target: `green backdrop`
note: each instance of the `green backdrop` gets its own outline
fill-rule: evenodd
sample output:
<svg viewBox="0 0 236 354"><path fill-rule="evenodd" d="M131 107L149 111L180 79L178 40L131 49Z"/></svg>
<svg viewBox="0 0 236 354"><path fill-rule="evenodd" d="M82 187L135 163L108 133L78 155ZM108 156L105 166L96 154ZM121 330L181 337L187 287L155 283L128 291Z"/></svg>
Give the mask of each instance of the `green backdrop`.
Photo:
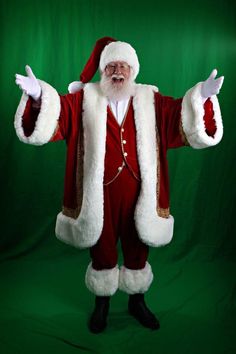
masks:
<svg viewBox="0 0 236 354"><path fill-rule="evenodd" d="M114 3L108 0L26 1L1 1L1 86L1 127L0 132L1 150L1 185L0 344L1 354L61 353L66 354L89 352L96 353L153 353L164 354L181 353L202 354L214 352L232 354L236 352L235 333L235 300L236 294L235 273L235 183L236 179L235 158L235 137L236 125L235 112L236 6L230 0L186 2L182 0L165 2L148 0L144 2L120 0ZM13 119L21 94L14 82L15 73L24 74L25 64L30 64L37 77L48 82L61 93L66 93L68 84L77 79L90 54L96 40L103 36L111 36L130 43L136 48L142 68L136 82L155 84L163 94L180 98L194 84L207 78L213 68L217 68L220 75L225 75L225 81L219 97L224 124L224 138L218 146L198 151L188 148L168 151L170 175L171 199L171 212L175 219L175 231L173 240L167 247L151 250L150 257L155 279L146 297L148 303L160 320L161 330L153 332L143 328L127 314L127 295L119 291L112 299L108 330L97 336L89 333L86 323L93 306L93 296L84 286L84 276L89 260L88 250L79 251L58 241L54 235L55 216L60 211L63 194L63 183L65 160L65 143L60 142L39 147L22 144L16 136L13 125Z"/></svg>

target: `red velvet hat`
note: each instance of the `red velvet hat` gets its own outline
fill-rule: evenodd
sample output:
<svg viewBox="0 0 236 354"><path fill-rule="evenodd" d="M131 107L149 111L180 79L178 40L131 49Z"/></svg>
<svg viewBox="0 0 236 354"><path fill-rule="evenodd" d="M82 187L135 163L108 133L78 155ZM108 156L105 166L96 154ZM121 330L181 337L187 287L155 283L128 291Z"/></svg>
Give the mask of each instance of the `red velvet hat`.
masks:
<svg viewBox="0 0 236 354"><path fill-rule="evenodd" d="M68 89L70 93L74 93L78 91L83 87L85 83L89 82L93 78L98 68L102 73L109 62L116 61L124 61L128 63L132 68L132 75L134 80L139 72L139 62L135 50L129 43L117 41L113 38L109 37L103 37L97 41L93 50L80 76L80 82L76 81L73 82L69 85Z"/></svg>
<svg viewBox="0 0 236 354"><path fill-rule="evenodd" d="M103 37L97 41L91 55L86 64L80 76L80 79L82 83L86 83L90 81L93 77L98 69L101 55L106 45L107 46L109 43L117 41L116 40L110 37Z"/></svg>

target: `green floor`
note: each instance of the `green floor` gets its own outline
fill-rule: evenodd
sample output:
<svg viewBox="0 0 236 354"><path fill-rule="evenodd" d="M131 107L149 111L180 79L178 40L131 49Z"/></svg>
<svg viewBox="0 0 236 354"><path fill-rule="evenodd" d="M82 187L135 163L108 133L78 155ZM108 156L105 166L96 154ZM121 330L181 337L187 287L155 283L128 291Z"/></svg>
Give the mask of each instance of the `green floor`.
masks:
<svg viewBox="0 0 236 354"><path fill-rule="evenodd" d="M87 321L93 306L93 296L84 285L84 276L89 258L87 251L79 252L56 241L56 248L52 248L53 240L45 255L45 245L23 256L3 262L0 268L1 289L0 350L0 354L36 354L61 353L66 354L91 352L105 354L132 353L167 354L178 353L183 354L236 353L235 327L235 263L230 263L223 260L217 260L196 262L188 257L184 257L177 261L163 256L169 253L166 249L152 250L150 256L155 279L146 297L147 302L160 320L161 329L157 331L151 331L140 326L127 312L127 295L119 292L112 298L109 325L106 331L100 335L91 334L87 328Z"/></svg>

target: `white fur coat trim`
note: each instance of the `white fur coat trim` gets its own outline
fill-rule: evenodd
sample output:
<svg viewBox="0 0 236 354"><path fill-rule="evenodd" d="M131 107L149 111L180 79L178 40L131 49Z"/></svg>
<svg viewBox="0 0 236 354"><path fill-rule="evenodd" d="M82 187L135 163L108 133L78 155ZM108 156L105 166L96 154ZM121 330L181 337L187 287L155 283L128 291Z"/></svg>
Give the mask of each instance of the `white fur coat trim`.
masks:
<svg viewBox="0 0 236 354"><path fill-rule="evenodd" d="M136 93L133 100L133 104L135 113L135 118L137 145L137 151L141 175L141 189L135 211L135 224L140 238L145 244L156 247L166 245L172 240L174 220L171 215L167 218L160 217L157 213L157 165L158 161L157 156L157 133L156 118L154 102L154 90L158 90L155 87L147 85L137 85Z"/></svg>
<svg viewBox="0 0 236 354"><path fill-rule="evenodd" d="M119 289L127 293L128 294L145 293L149 288L153 280L153 275L152 270L150 265L147 261L146 264L144 268L139 270L135 270L129 269L123 266L121 268L119 274Z"/></svg>
<svg viewBox="0 0 236 354"><path fill-rule="evenodd" d="M84 148L83 192L83 199L80 213L77 219L73 219L64 215L60 212L57 217L56 228L56 236L62 241L75 247L84 248L93 246L98 240L101 234L103 226L103 188L104 166L105 156L106 134L107 110L107 100L102 93L98 84L92 84L90 83L85 85L84 89L83 110Z"/></svg>
<svg viewBox="0 0 236 354"><path fill-rule="evenodd" d="M181 116L182 114L182 124L184 132L189 143L192 147L198 149L207 147L215 145L219 143L222 138L223 134L223 127L220 109L217 97L213 96L209 99L213 102L214 118L216 125L217 129L214 137L208 136L205 130L204 119L204 109L200 92L202 83L198 83L198 84L189 90L188 90L183 99Z"/></svg>
<svg viewBox="0 0 236 354"><path fill-rule="evenodd" d="M39 112L38 118L35 124L35 129L29 137L26 137L22 126L22 122L23 116L27 102L29 97L27 94L23 93L15 115L15 119L14 124L16 130L16 134L22 142L31 144L36 145L42 145L48 142L51 138L56 128L60 113L60 99L58 94L56 90L50 85L40 80L38 80L42 90L41 105L40 114Z"/></svg>
<svg viewBox="0 0 236 354"><path fill-rule="evenodd" d="M85 277L85 283L88 289L97 296L111 296L116 292L118 288L119 276L119 269L117 264L113 269L96 270L92 267L92 263L90 263L87 269Z"/></svg>

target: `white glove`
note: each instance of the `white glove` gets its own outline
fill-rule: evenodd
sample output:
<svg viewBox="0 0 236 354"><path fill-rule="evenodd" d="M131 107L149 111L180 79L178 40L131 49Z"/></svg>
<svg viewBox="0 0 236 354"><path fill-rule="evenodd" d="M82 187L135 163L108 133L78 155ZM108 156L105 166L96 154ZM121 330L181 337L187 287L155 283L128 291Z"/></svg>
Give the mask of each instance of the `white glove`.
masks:
<svg viewBox="0 0 236 354"><path fill-rule="evenodd" d="M219 92L222 86L224 79L224 77L222 76L217 79L215 79L215 78L217 74L217 70L215 69L214 69L207 80L202 83L201 92L202 99L205 100L213 95L215 95L219 94Z"/></svg>
<svg viewBox="0 0 236 354"><path fill-rule="evenodd" d="M40 98L41 94L41 88L39 84L37 79L33 73L31 68L27 64L25 68L27 76L23 76L18 74L15 75L16 79L15 81L18 86L28 95L30 96L36 101Z"/></svg>

